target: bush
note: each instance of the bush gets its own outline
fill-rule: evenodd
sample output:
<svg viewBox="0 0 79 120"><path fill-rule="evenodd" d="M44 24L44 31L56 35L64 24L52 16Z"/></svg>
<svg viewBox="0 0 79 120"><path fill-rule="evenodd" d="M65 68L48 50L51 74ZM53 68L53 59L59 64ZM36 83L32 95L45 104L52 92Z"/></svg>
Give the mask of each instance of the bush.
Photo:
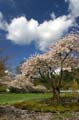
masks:
<svg viewBox="0 0 79 120"><path fill-rule="evenodd" d="M24 93L26 91L23 89L18 87L14 87L12 86L8 89L10 89L10 92L15 93Z"/></svg>
<svg viewBox="0 0 79 120"><path fill-rule="evenodd" d="M1 85L0 83L0 92L6 92L7 87L5 85Z"/></svg>
<svg viewBox="0 0 79 120"><path fill-rule="evenodd" d="M41 85L38 85L33 87L33 92L38 93L43 93L47 92L47 88L45 86Z"/></svg>
<svg viewBox="0 0 79 120"><path fill-rule="evenodd" d="M22 82L18 80L14 80L16 81L12 81L9 87L10 91L10 92L17 93L26 93L31 92L33 88L33 84L32 83L28 81Z"/></svg>

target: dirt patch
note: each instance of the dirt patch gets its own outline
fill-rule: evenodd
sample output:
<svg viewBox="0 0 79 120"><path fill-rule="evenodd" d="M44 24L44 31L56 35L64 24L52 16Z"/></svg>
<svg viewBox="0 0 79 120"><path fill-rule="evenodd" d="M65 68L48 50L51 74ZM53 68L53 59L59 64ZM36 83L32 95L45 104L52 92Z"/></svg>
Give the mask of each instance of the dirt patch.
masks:
<svg viewBox="0 0 79 120"><path fill-rule="evenodd" d="M0 120L79 120L79 112L73 113L74 115L74 117L70 118L63 118L62 116L58 118L59 117L55 117L56 113L52 113L48 112L50 113L37 112L25 110L15 108L14 106L0 106ZM59 114L58 112L57 114Z"/></svg>

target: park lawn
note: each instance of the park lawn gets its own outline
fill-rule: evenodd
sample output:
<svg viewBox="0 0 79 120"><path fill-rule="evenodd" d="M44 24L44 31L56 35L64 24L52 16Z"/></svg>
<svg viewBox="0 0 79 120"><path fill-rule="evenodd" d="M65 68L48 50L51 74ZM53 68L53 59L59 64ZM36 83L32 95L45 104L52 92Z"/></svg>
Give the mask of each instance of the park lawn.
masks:
<svg viewBox="0 0 79 120"><path fill-rule="evenodd" d="M55 111L64 112L73 111L78 112L79 110L79 103L74 103L70 102L65 104L66 103L62 102L58 105L52 104L53 102L49 100L53 100L51 99L52 97L52 93L3 93L1 94L0 92L0 105L11 105L16 107L17 108L29 110L32 110L40 112L57 112ZM73 96L73 94L67 93L65 94L61 94L61 95L64 99L71 100L75 97L77 96L78 98L79 94L76 94L76 96Z"/></svg>
<svg viewBox="0 0 79 120"><path fill-rule="evenodd" d="M48 99L52 97L52 93L0 93L0 105L7 104L13 104L19 102L28 101L32 101L39 100Z"/></svg>

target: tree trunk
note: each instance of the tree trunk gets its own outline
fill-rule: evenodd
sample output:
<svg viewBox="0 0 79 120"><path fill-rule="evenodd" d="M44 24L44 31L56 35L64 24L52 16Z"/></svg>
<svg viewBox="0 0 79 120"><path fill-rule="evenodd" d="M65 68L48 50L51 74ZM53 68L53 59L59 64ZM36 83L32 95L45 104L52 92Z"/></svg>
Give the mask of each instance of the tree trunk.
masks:
<svg viewBox="0 0 79 120"><path fill-rule="evenodd" d="M58 87L53 87L53 100L55 103L59 103L60 101L60 88Z"/></svg>

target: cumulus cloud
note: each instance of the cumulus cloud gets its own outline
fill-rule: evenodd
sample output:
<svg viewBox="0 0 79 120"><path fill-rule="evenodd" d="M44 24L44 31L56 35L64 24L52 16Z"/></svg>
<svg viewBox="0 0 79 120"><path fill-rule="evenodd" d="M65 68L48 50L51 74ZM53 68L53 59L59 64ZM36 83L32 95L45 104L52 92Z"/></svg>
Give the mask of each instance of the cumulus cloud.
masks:
<svg viewBox="0 0 79 120"><path fill-rule="evenodd" d="M78 17L79 15L79 0L66 0L64 1L69 2L69 11L73 18L74 17Z"/></svg>
<svg viewBox="0 0 79 120"><path fill-rule="evenodd" d="M70 27L73 26L74 20L75 19L72 19L67 16L63 16L59 17L53 20L46 21L39 26L38 29L39 37L38 35L39 39L38 44L40 49L43 50L45 50L49 45L54 43L63 36L65 32L67 32Z"/></svg>
<svg viewBox="0 0 79 120"><path fill-rule="evenodd" d="M38 45L39 49L43 51L52 43L53 43L58 39L66 32L67 32L70 27L73 26L74 22L74 19L72 19L68 16L62 16L55 19L54 20L52 19L48 21L44 21L43 23L39 24L38 21L34 20L35 19L27 20L23 15L22 17L14 18L8 26L8 31L7 38L12 41L16 43L17 44L29 44L33 41L35 41L36 45Z"/></svg>
<svg viewBox="0 0 79 120"><path fill-rule="evenodd" d="M23 15L22 17L14 18L8 26L8 33L7 38L16 43L17 44L30 44L33 40L37 39L37 34L38 22L36 20L32 19L28 21Z"/></svg>
<svg viewBox="0 0 79 120"><path fill-rule="evenodd" d="M48 47L49 45L54 43L58 40L68 31L70 27L74 26L76 22L75 21L75 16L76 18L79 14L78 11L79 7L75 5L78 5L79 1L77 0L65 0L66 2L69 1L70 4L69 5L70 14L68 15L64 15L56 18L55 14L53 12L51 15L51 19L40 24L37 20L33 19L27 20L28 19L24 16L19 17L15 18L12 19L10 23L8 23L8 22L4 20L4 17L2 13L0 11L0 29L1 29L7 32L6 38L11 41L19 45L25 45L25 44L27 45L34 41L37 48L38 48L42 51L45 51ZM71 16L73 15L74 17Z"/></svg>
<svg viewBox="0 0 79 120"><path fill-rule="evenodd" d="M7 29L8 24L7 23L4 19L4 17L2 13L0 11L0 29L5 30Z"/></svg>

